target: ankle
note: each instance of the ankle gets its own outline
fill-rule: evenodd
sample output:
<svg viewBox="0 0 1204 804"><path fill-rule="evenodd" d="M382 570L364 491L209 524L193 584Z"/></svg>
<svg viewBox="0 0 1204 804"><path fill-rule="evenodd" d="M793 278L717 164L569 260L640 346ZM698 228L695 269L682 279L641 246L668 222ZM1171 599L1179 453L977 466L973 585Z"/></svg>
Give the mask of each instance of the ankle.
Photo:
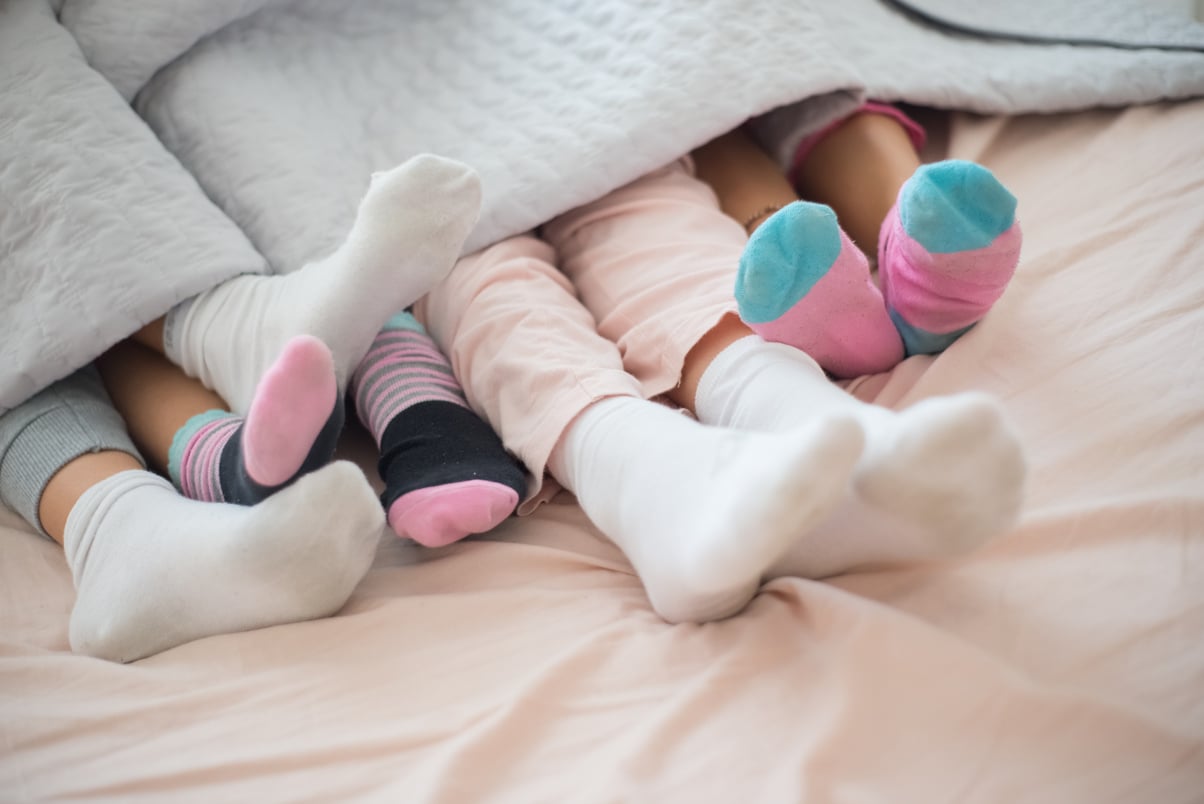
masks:
<svg viewBox="0 0 1204 804"><path fill-rule="evenodd" d="M700 384L717 357L734 344L755 336L752 330L734 313L725 316L690 349L685 359L679 384L667 393L668 398L676 404L697 414L697 401Z"/></svg>

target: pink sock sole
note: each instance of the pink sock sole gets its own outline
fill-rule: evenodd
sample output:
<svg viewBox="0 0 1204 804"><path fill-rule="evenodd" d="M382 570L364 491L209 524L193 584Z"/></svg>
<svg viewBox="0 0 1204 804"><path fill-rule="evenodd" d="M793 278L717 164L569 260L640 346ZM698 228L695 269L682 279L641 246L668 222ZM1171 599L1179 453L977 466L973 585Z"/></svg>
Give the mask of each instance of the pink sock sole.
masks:
<svg viewBox="0 0 1204 804"><path fill-rule="evenodd" d="M243 454L247 473L256 482L266 486L274 486L284 482L296 474L332 412L338 395L333 358L327 346L314 336L302 335L290 339L275 362L262 378L248 412L242 436Z"/></svg>
<svg viewBox="0 0 1204 804"><path fill-rule="evenodd" d="M510 516L519 502L518 494L511 488L495 482L480 480L470 480L411 491L398 498L389 508L388 521L391 527L400 537L409 538L427 547L441 547L459 540L471 534L489 531Z"/></svg>

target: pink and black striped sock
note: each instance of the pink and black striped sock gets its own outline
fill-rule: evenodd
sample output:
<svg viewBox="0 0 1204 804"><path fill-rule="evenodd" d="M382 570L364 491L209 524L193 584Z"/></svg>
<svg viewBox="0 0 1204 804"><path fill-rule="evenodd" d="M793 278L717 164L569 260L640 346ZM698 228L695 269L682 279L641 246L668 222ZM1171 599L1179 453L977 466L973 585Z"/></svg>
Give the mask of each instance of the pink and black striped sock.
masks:
<svg viewBox="0 0 1204 804"><path fill-rule="evenodd" d="M409 313L400 313L387 322L352 376L350 388L360 420L369 429L380 449L379 472L386 485L382 498L393 531L429 547L443 546L472 534L490 530L512 514L527 486L521 465L507 452L493 429L469 408L447 359L418 322Z"/></svg>
<svg viewBox="0 0 1204 804"><path fill-rule="evenodd" d="M245 418L223 410L212 410L193 417L176 433L169 451L168 466L171 478L183 495L195 500L254 505L304 475L330 463L343 426L344 408L338 391L333 360L329 348L312 336L298 336L288 341L278 358L262 378Z"/></svg>

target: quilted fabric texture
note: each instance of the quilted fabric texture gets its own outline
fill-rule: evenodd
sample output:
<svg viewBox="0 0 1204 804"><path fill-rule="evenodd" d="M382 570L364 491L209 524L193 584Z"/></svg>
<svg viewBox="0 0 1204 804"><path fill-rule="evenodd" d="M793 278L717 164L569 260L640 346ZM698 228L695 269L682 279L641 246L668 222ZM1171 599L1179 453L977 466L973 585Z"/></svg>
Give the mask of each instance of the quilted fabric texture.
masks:
<svg viewBox="0 0 1204 804"><path fill-rule="evenodd" d="M531 228L654 169L749 118L783 106L765 120L780 149L867 97L994 113L1042 112L1204 95L1204 54L1024 43L950 34L879 0L707 0L360 0L348 3L301 0L61 0L62 29L46 0L11 0L0 5L0 164L6 203L0 206L0 246L5 278L0 310L0 409L11 407L52 380L65 375L179 300L233 274L265 268L287 272L331 250L345 234L370 174L426 151L470 162L484 177L485 209L469 250ZM1033 13L1066 22L1068 2L1026 3ZM132 97L159 141L122 101Z"/></svg>
<svg viewBox="0 0 1204 804"><path fill-rule="evenodd" d="M158 69L184 51L204 36L267 5L273 0L159 0L149 3L139 0L60 0L59 20L78 40L79 46L91 65L108 79L128 102Z"/></svg>
<svg viewBox="0 0 1204 804"><path fill-rule="evenodd" d="M204 194L195 182L107 82L87 65L76 44L41 0L11 0L0 4L0 408L0 414L75 369L177 302L239 272L263 271L263 261L242 234Z"/></svg>
<svg viewBox="0 0 1204 804"><path fill-rule="evenodd" d="M485 178L485 209L470 250L525 230L637 177L752 116L804 99L865 96L988 112L1048 111L1204 93L1204 55L971 40L934 29L877 0L782 3L778 0L539 0L408 0L363 0L349 5L305 0L261 11L202 41L143 90L137 106L166 143L247 233L277 270L288 271L334 247L347 227L368 175L427 149L473 164ZM823 115L811 115L808 126L827 122Z"/></svg>

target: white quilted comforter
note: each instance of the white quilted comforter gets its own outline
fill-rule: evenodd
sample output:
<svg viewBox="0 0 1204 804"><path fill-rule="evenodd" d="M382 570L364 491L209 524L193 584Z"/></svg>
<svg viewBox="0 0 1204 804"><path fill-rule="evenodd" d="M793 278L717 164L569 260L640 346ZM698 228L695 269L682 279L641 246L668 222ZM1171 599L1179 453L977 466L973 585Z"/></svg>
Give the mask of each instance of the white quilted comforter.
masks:
<svg viewBox="0 0 1204 804"><path fill-rule="evenodd" d="M0 411L10 408L188 296L238 272L293 269L333 247L343 235L370 173L426 150L464 160L481 171L486 188L485 213L469 245L476 249L605 193L749 118L786 106L760 121L766 138L785 149L806 130L844 112L865 97L992 113L1045 112L1204 95L1204 29L1142 10L1138 0L1063 2L968 3L945 0L490 0L57 0L0 0L0 345Z"/></svg>

